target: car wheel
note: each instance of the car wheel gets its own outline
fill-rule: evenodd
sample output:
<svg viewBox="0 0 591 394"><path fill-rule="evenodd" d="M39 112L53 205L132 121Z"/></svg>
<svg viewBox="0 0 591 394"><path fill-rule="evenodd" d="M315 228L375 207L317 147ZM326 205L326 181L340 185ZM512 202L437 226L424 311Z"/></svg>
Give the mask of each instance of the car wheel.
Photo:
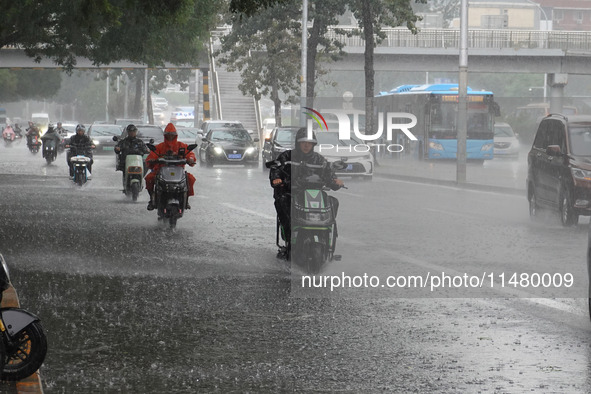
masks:
<svg viewBox="0 0 591 394"><path fill-rule="evenodd" d="M574 209L572 205L572 201L570 189L565 187L561 194L560 207L561 221L563 226L567 227L572 226L578 224L579 215L575 213Z"/></svg>
<svg viewBox="0 0 591 394"><path fill-rule="evenodd" d="M532 187L529 198L529 211L530 217L533 221L534 220L536 219L539 213L538 211L539 209L537 202L535 187L532 186Z"/></svg>

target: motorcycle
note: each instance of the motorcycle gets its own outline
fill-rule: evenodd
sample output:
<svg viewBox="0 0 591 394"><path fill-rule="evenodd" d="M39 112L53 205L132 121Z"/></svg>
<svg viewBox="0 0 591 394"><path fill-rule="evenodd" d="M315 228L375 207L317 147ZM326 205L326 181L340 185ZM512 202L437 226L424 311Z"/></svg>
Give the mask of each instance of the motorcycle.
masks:
<svg viewBox="0 0 591 394"><path fill-rule="evenodd" d="M185 155L197 147L197 144L190 144L187 149L183 148L179 149L178 155L170 154L158 158L157 162L164 165L160 169L156 177L155 186L155 207L157 208L158 220L168 220L171 229L175 228L178 219L182 217L187 204L188 194L188 187L187 178L185 170L182 166L187 164ZM151 151L155 151L156 147L151 144L146 144Z"/></svg>
<svg viewBox="0 0 591 394"><path fill-rule="evenodd" d="M80 186L84 185L88 180L88 166L91 160L89 152L91 146L85 145L70 144L65 147L70 149L71 155L70 161L74 169L74 173L73 182Z"/></svg>
<svg viewBox="0 0 591 394"><path fill-rule="evenodd" d="M46 161L48 165L55 161L57 157L57 146L56 141L52 139L42 139L43 143L43 148L42 155L45 160L46 158Z"/></svg>
<svg viewBox="0 0 591 394"><path fill-rule="evenodd" d="M32 135L31 138L30 142L28 145L28 147L31 153L35 154L38 153L41 145L41 142L39 142L39 137L36 135Z"/></svg>
<svg viewBox="0 0 591 394"><path fill-rule="evenodd" d="M3 307L0 311L0 353L5 357L0 357L0 380L19 381L29 376L39 369L43 363L47 352L47 339L39 318L35 315L21 308ZM11 286L8 268L3 257L0 253L0 302L3 292Z"/></svg>
<svg viewBox="0 0 591 394"><path fill-rule="evenodd" d="M285 232L278 217L276 223L276 242L281 254L292 260L303 268L309 274L317 274L327 262L341 259L340 255L334 255L338 234L334 208L326 191L331 190L324 186L324 182L319 173L325 169L324 165L291 162L292 171L298 171L300 175L292 179L291 208L291 239L285 239ZM343 170L347 165L340 161L329 164L333 170ZM277 165L283 165L275 161L266 163L267 168Z"/></svg>
<svg viewBox="0 0 591 394"><path fill-rule="evenodd" d="M129 150L127 153L123 167L123 191L128 197L131 196L133 201L137 201L140 192L144 187L144 183L145 167L144 162L145 158L143 152L136 150ZM118 141L119 139L117 136L113 136L113 141ZM153 138L150 143L154 142Z"/></svg>

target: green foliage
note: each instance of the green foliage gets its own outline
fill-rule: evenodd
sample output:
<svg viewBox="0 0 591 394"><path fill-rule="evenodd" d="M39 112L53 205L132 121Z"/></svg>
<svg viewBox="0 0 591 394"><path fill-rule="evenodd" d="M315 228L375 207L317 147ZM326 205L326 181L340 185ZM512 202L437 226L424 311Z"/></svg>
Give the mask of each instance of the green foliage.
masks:
<svg viewBox="0 0 591 394"><path fill-rule="evenodd" d="M3 22L0 26L0 46L13 45L23 47L28 55L37 58L48 56L71 71L76 62L76 55L88 58L96 65L125 60L151 66L163 66L166 61L176 65L197 65L204 42L217 21L217 16L223 5L223 0L110 0L92 1L78 0L12 1L2 0Z"/></svg>
<svg viewBox="0 0 591 394"><path fill-rule="evenodd" d="M42 99L54 96L57 92L60 86L62 79L62 73L58 70L8 70L4 69L0 71L0 101L5 102L14 102L26 99Z"/></svg>

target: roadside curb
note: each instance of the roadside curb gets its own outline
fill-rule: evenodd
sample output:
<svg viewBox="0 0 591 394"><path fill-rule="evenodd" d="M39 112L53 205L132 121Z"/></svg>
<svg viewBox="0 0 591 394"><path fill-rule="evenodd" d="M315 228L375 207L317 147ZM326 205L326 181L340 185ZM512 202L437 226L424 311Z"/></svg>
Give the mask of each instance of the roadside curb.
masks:
<svg viewBox="0 0 591 394"><path fill-rule="evenodd" d="M41 378L38 370L35 373L24 379L17 382L2 382L12 388L16 388L16 393L36 393L43 394ZM2 297L1 307L13 307L20 308L20 303L15 288L11 285L3 292Z"/></svg>
<svg viewBox="0 0 591 394"><path fill-rule="evenodd" d="M455 181L447 180L439 180L425 177L394 174L387 174L374 172L374 176L412 182L438 185L473 190L495 192L521 196L525 196L525 189L520 189L502 186L486 185L484 184L468 183L461 184Z"/></svg>

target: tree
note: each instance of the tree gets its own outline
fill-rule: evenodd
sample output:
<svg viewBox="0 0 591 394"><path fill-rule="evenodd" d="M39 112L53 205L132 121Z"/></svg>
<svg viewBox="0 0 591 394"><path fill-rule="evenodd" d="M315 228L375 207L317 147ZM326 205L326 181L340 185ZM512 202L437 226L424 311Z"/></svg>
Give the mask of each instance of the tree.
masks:
<svg viewBox="0 0 591 394"><path fill-rule="evenodd" d="M309 37L307 41L308 46L307 50L306 79L306 86L307 106L313 106L313 99L315 96L315 87L320 75L325 71L319 68L320 61L338 61L344 54L343 48L344 44L337 40L331 40L325 37L329 26L337 25L338 21L337 17L343 14L346 9L346 3L341 0L317 0L311 3L309 17L312 21L312 26L309 30Z"/></svg>
<svg viewBox="0 0 591 394"><path fill-rule="evenodd" d="M204 51L204 45L218 20L218 14L227 6L225 0L117 0L83 1L50 0L44 1L16 1L0 0L4 20L0 27L0 46L12 46L23 48L28 56L38 60L48 56L58 65L64 66L70 76L76 64L76 57L88 58L97 66L119 61L128 61L150 67L164 67L166 63L178 66L197 67ZM188 73L179 73L179 83L188 83Z"/></svg>
<svg viewBox="0 0 591 394"><path fill-rule="evenodd" d="M299 74L300 54L298 33L300 24L297 18L299 14L299 9L296 2L290 1L267 8L249 17L234 15L232 19L232 31L220 39L222 44L220 51L215 55L220 55L219 62L226 65L229 71L241 70L242 81L238 86L244 95L249 95L258 100L263 96L269 96L274 103L276 124L281 126L281 105L284 100L281 95L287 96L286 101L299 89L297 78Z"/></svg>
<svg viewBox="0 0 591 394"><path fill-rule="evenodd" d="M381 42L385 37L384 33L380 30L382 26L396 27L406 23L407 28L416 34L417 30L415 23L419 18L413 11L411 7L410 0L351 0L350 6L360 25L361 31L359 34L363 36L365 41L365 46L364 57L365 63L364 67L365 77L365 94L366 100L365 113L369 115L365 117L366 121L365 130L370 133L374 131L373 122L373 117L368 114L373 114L374 80L375 73L373 63L375 46ZM427 0L416 0L414 1L423 3Z"/></svg>

